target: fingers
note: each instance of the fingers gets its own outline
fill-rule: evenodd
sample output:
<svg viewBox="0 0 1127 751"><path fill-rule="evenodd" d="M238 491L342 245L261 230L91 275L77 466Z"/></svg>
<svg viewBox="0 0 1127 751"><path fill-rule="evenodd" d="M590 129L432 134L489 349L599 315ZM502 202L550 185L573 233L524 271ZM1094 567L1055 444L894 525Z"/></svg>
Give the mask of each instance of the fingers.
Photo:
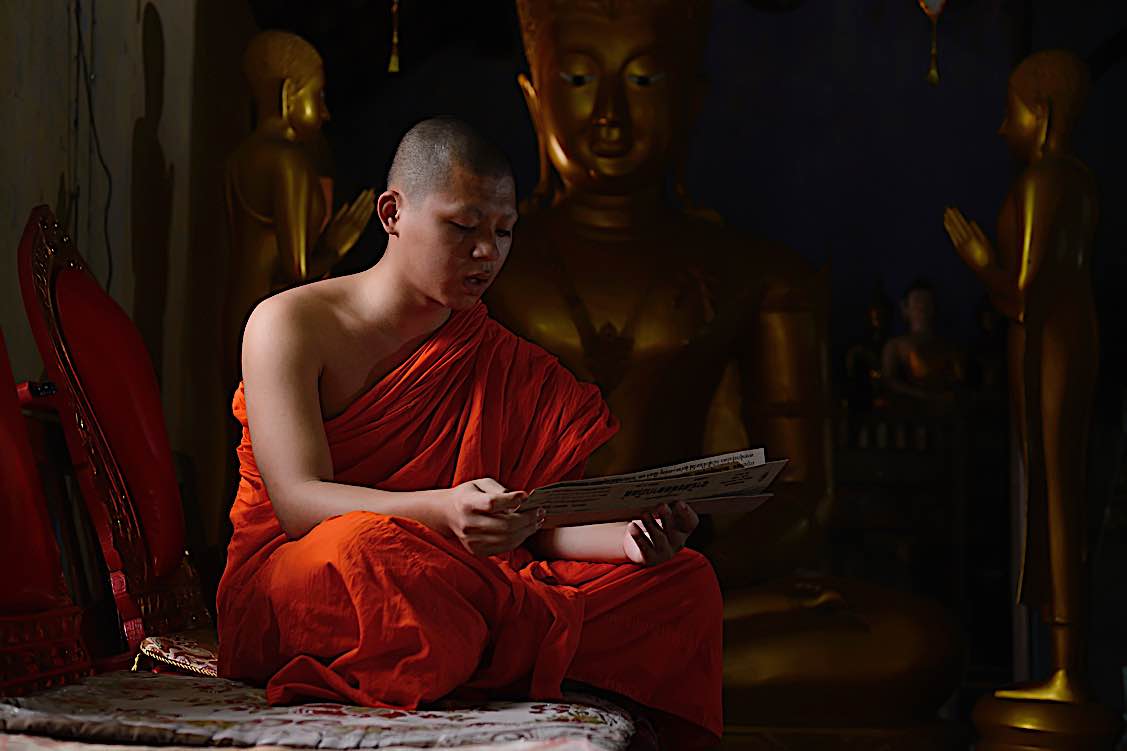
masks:
<svg viewBox="0 0 1127 751"><path fill-rule="evenodd" d="M495 514L512 511L515 511L528 497L526 492L522 491L513 491L504 493L491 494L485 512Z"/></svg>
<svg viewBox="0 0 1127 751"><path fill-rule="evenodd" d="M945 211L944 218L944 226L952 240L956 245L960 245L965 242L969 233L966 224L965 220L957 209L950 208Z"/></svg>
<svg viewBox="0 0 1127 751"><path fill-rule="evenodd" d="M673 510L673 516L675 524L675 528L686 535L692 532L699 525L699 515L688 505L682 501L675 504Z"/></svg>
<svg viewBox="0 0 1127 751"><path fill-rule="evenodd" d="M545 512L539 510L520 513L508 513L497 515L474 514L473 518L464 531L463 541L468 550L477 555L486 556L506 552L514 549L542 527Z"/></svg>
<svg viewBox="0 0 1127 751"><path fill-rule="evenodd" d="M373 189L369 189L362 192L352 204L349 213L351 219L365 223L374 211L375 205L375 194Z"/></svg>
<svg viewBox="0 0 1127 751"><path fill-rule="evenodd" d="M486 477L475 480L472 483L480 492L492 494L503 493L507 492L507 489L494 479Z"/></svg>
<svg viewBox="0 0 1127 751"><path fill-rule="evenodd" d="M490 535L503 536L520 531L528 527L535 527L537 518L536 512L494 514L477 512L472 514L465 520L464 531L470 535Z"/></svg>
<svg viewBox="0 0 1127 751"><path fill-rule="evenodd" d="M346 202L341 205L334 214L332 221L350 225L366 225L375 209L375 194L373 189L363 190L352 202Z"/></svg>
<svg viewBox="0 0 1127 751"><path fill-rule="evenodd" d="M642 523L651 543L652 547L656 552L660 560L666 560L672 556L673 552L667 536L665 532L659 524L653 513L648 512L642 515Z"/></svg>
<svg viewBox="0 0 1127 751"><path fill-rule="evenodd" d="M658 554L653 544L649 539L646 534L643 527L639 521L635 520L630 523L628 528L630 536L641 554L642 558L640 562L646 565L651 565L658 562Z"/></svg>

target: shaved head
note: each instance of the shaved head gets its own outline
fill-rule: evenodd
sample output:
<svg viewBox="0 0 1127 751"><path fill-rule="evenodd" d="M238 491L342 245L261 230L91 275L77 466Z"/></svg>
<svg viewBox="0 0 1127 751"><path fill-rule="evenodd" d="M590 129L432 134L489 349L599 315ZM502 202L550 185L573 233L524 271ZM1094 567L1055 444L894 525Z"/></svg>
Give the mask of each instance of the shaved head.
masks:
<svg viewBox="0 0 1127 751"><path fill-rule="evenodd" d="M449 184L455 172L460 169L482 177L513 179L512 168L505 154L466 122L453 117L441 116L422 121L411 128L404 136L397 147L388 176L388 188L398 190L411 200L421 199L437 187Z"/></svg>

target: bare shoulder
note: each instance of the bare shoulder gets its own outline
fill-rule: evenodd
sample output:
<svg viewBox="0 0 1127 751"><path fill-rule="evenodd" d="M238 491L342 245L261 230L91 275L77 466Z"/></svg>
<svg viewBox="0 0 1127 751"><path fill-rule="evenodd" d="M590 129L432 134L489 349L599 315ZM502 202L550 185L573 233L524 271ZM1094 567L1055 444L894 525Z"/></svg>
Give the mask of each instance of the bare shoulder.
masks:
<svg viewBox="0 0 1127 751"><path fill-rule="evenodd" d="M337 328L338 306L335 299L340 295L331 279L298 287L273 295L257 305L248 320L244 335L243 348L244 370L256 360L276 365L279 361L300 358L305 365L315 364L319 371L323 363L325 336Z"/></svg>

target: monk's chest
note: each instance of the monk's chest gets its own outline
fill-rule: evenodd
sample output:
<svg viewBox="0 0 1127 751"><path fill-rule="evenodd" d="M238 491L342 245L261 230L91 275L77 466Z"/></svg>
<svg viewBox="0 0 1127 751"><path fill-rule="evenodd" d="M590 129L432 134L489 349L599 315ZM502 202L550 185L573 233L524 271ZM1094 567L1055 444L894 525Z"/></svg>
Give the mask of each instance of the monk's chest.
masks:
<svg viewBox="0 0 1127 751"><path fill-rule="evenodd" d="M318 380L318 389L323 418L330 419L343 412L354 402L373 388L384 378L402 365L422 343L422 339L413 340L404 344L387 342L371 336L364 337L338 332L334 335L326 333L322 346L326 354L325 363Z"/></svg>

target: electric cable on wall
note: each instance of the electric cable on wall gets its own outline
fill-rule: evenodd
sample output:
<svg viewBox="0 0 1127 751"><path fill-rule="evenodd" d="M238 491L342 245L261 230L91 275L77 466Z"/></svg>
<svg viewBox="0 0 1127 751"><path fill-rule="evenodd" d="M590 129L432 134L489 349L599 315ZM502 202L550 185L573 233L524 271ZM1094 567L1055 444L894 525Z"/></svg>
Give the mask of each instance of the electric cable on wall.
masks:
<svg viewBox="0 0 1127 751"><path fill-rule="evenodd" d="M107 180L107 192L103 214L103 229L107 260L107 275L105 285L106 292L110 293L114 268L109 229L109 216L113 190L113 182L112 175L103 154L94 115L91 79L86 58L82 29L82 13L80 0L75 0L75 16L77 36L78 52L86 94L89 123L98 159Z"/></svg>

